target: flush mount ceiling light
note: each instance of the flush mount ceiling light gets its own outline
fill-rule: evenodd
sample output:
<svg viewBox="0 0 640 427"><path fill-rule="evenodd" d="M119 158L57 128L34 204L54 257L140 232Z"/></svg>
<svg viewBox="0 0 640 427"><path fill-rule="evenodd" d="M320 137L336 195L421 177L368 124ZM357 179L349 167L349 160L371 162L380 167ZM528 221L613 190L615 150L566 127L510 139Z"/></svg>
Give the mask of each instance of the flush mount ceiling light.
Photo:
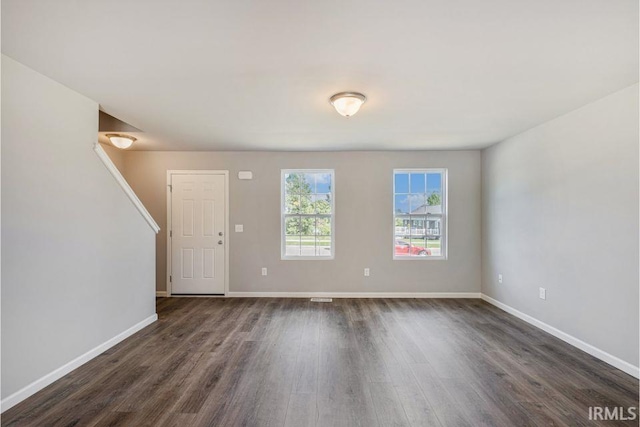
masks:
<svg viewBox="0 0 640 427"><path fill-rule="evenodd" d="M116 147L122 149L126 149L130 147L136 140L136 138L128 135L120 134L106 134L112 144Z"/></svg>
<svg viewBox="0 0 640 427"><path fill-rule="evenodd" d="M366 97L362 94L357 92L342 92L334 95L330 97L330 102L334 107L338 113L345 117L349 117L357 113L362 105L366 101Z"/></svg>

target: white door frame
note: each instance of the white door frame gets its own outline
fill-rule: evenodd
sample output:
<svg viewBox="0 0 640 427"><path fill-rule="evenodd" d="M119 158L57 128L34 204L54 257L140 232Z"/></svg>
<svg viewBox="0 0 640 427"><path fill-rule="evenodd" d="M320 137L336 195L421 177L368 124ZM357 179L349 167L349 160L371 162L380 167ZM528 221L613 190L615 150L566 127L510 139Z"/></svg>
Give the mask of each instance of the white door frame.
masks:
<svg viewBox="0 0 640 427"><path fill-rule="evenodd" d="M167 262L166 282L167 297L172 297L172 291L170 278L172 275L172 243L171 239L172 221L171 215L172 197L171 187L172 175L223 175L225 178L225 231L224 242L225 264L225 289L224 296L227 296L229 292L229 227L229 170L167 170L167 186L166 190L167 194ZM211 296L216 298L216 295Z"/></svg>

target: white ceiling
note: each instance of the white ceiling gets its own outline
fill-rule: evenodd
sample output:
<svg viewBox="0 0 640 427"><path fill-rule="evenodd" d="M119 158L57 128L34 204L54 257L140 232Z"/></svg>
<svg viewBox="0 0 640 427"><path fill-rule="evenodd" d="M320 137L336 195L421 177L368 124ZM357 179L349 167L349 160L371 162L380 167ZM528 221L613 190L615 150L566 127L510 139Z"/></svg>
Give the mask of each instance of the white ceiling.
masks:
<svg viewBox="0 0 640 427"><path fill-rule="evenodd" d="M2 52L100 103L103 110L147 132L150 137L141 149L192 150L248 150L453 149L484 147L539 124L638 81L638 0L271 0L149 1L115 0L3 0L2 5ZM327 101L332 94L347 90L364 92L369 99L357 115L349 119L339 116Z"/></svg>

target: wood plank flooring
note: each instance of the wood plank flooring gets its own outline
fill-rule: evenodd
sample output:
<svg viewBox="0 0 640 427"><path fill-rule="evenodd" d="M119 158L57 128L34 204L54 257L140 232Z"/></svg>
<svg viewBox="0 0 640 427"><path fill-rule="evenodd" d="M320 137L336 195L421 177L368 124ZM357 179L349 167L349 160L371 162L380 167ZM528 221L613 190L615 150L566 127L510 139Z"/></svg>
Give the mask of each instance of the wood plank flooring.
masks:
<svg viewBox="0 0 640 427"><path fill-rule="evenodd" d="M331 303L313 303L306 299L235 299L165 298L157 301L159 320L3 414L2 426L327 426L569 426L626 425L622 422L588 421L588 406L638 407L638 380L479 300L409 299L338 299Z"/></svg>

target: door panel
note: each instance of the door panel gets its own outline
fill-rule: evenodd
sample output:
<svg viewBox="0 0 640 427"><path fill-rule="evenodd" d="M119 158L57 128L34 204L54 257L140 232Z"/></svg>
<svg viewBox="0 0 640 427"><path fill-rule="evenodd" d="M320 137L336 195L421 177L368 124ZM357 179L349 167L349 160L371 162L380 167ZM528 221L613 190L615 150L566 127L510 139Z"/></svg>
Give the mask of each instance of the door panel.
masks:
<svg viewBox="0 0 640 427"><path fill-rule="evenodd" d="M214 236L215 218L214 208L215 206L213 200L203 200L203 235L209 237Z"/></svg>
<svg viewBox="0 0 640 427"><path fill-rule="evenodd" d="M171 214L172 224L171 253L172 294L223 294L225 290L225 234L225 174L172 174L171 179L172 190L171 197Z"/></svg>
<svg viewBox="0 0 640 427"><path fill-rule="evenodd" d="M193 207L194 203L194 200L188 200L182 199L181 203L182 211L182 231L181 235L184 237L192 237L194 233L194 211Z"/></svg>
<svg viewBox="0 0 640 427"><path fill-rule="evenodd" d="M181 278L185 279L189 279L193 278L193 248L182 248L182 259Z"/></svg>
<svg viewBox="0 0 640 427"><path fill-rule="evenodd" d="M214 273L215 269L215 251L212 249L203 249L203 278L213 278L215 277Z"/></svg>

